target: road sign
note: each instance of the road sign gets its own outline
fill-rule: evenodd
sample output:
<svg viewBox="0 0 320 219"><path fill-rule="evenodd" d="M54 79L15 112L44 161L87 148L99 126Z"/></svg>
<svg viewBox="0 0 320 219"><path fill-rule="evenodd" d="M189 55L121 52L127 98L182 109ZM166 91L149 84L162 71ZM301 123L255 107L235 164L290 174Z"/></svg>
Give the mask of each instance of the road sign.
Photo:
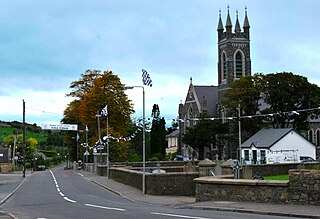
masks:
<svg viewBox="0 0 320 219"><path fill-rule="evenodd" d="M84 154L86 156L91 154L89 153L87 149Z"/></svg>
<svg viewBox="0 0 320 219"><path fill-rule="evenodd" d="M56 130L73 131L77 131L78 129L78 125L76 124L41 124L41 128L44 130Z"/></svg>

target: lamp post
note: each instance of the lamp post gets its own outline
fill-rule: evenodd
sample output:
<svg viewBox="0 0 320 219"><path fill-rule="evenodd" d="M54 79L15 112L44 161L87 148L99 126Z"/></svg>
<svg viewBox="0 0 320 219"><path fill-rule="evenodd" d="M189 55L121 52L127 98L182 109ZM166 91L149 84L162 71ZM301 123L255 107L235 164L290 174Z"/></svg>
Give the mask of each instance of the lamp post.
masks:
<svg viewBox="0 0 320 219"><path fill-rule="evenodd" d="M239 157L240 165L242 165L242 158L241 143L241 119L240 121L241 113L240 104L238 104L238 121L239 137Z"/></svg>
<svg viewBox="0 0 320 219"><path fill-rule="evenodd" d="M143 150L143 170L142 187L142 193L145 194L145 161L146 153L145 155L146 150L145 145L145 131L146 133L145 126L145 94L144 87L142 86L126 86L123 88L127 89L140 88L142 88L143 92L143 140L142 144Z"/></svg>
<svg viewBox="0 0 320 219"><path fill-rule="evenodd" d="M86 160L86 165L89 165L87 164L88 162L88 149L87 151L88 145L88 132L89 130L87 125L85 130L86 132L86 147L85 145L86 151L85 150Z"/></svg>
<svg viewBox="0 0 320 219"><path fill-rule="evenodd" d="M100 158L99 161L101 166L103 162L102 161L102 144L101 140L100 127L100 120L101 114L98 113L100 112L97 112L96 117L97 117L98 127L98 139L99 137L98 143L98 147L100 147Z"/></svg>

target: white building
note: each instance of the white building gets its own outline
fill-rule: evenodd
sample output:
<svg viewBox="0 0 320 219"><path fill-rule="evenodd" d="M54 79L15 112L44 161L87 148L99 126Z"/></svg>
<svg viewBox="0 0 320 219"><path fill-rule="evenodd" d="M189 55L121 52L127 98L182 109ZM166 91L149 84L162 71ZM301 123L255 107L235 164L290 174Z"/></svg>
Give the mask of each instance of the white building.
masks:
<svg viewBox="0 0 320 219"><path fill-rule="evenodd" d="M316 146L310 142L298 133L291 128L286 128L282 129L265 129L261 130L254 135L246 141L241 145L241 154L243 161L247 164L258 164L266 162L266 156L271 153L282 152L287 153L296 154L297 158L296 162L299 162L299 156L309 156L316 160Z"/></svg>

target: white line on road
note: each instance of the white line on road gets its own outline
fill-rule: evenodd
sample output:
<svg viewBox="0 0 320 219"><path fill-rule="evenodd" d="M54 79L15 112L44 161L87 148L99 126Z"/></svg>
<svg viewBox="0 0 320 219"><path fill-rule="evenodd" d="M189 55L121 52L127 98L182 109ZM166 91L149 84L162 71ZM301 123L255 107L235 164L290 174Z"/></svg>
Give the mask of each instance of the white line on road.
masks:
<svg viewBox="0 0 320 219"><path fill-rule="evenodd" d="M77 202L75 201L71 199L70 199L63 194L60 189L57 181L52 171L50 169L50 172L54 180L56 188L57 188L57 190L62 197L67 201L73 203Z"/></svg>
<svg viewBox="0 0 320 219"><path fill-rule="evenodd" d="M66 197L63 197L65 200L70 202L74 203L77 202Z"/></svg>
<svg viewBox="0 0 320 219"><path fill-rule="evenodd" d="M85 204L85 206L99 208L110 210L121 211L127 211L124 209L118 208L114 208L110 207L102 206L90 204Z"/></svg>
<svg viewBox="0 0 320 219"><path fill-rule="evenodd" d="M172 217L184 218L193 219L210 219L212 218L199 217L195 216L179 215L173 214L163 213L151 212L150 214L163 216Z"/></svg>

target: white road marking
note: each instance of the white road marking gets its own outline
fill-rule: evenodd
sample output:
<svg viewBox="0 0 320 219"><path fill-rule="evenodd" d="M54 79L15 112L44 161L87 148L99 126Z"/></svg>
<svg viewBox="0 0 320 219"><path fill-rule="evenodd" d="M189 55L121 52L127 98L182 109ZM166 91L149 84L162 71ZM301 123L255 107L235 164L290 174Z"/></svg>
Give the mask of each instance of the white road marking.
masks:
<svg viewBox="0 0 320 219"><path fill-rule="evenodd" d="M65 200L70 202L74 203L77 202L66 197L63 197Z"/></svg>
<svg viewBox="0 0 320 219"><path fill-rule="evenodd" d="M70 199L63 194L60 189L57 181L52 171L50 169L50 172L54 180L56 188L57 188L57 190L62 197L67 201L73 203L77 202L75 201L71 199Z"/></svg>
<svg viewBox="0 0 320 219"><path fill-rule="evenodd" d="M98 208L110 210L121 211L127 211L124 209L118 208L114 208L110 207L102 206L90 204L85 204L85 206Z"/></svg>
<svg viewBox="0 0 320 219"><path fill-rule="evenodd" d="M173 214L163 213L151 212L150 214L163 216L172 217L184 218L193 219L210 219L212 218L208 218L193 216L181 215Z"/></svg>

